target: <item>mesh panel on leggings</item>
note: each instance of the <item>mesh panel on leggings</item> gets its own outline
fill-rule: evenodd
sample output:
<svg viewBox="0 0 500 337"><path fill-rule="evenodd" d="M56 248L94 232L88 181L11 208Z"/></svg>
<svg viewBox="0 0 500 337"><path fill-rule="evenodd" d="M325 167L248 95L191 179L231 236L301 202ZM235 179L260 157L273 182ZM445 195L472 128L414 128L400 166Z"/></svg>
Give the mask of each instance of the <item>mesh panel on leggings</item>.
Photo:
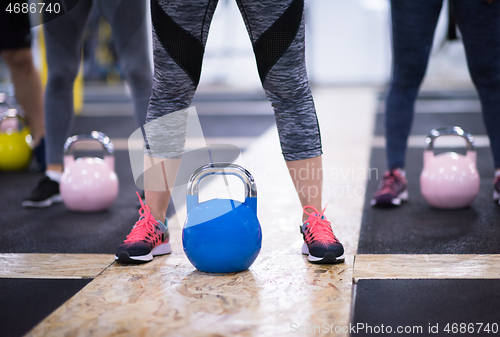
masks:
<svg viewBox="0 0 500 337"><path fill-rule="evenodd" d="M273 23L273 25L260 36L253 46L260 78L263 83L268 72L288 48L294 39L296 35L301 23L304 4L304 0L294 0L280 18Z"/></svg>
<svg viewBox="0 0 500 337"><path fill-rule="evenodd" d="M179 25L162 9L157 0L152 0L151 5L152 21L155 32L162 45L175 62L190 76L195 86L199 83L201 73L202 61L204 50L203 44L194 36Z"/></svg>

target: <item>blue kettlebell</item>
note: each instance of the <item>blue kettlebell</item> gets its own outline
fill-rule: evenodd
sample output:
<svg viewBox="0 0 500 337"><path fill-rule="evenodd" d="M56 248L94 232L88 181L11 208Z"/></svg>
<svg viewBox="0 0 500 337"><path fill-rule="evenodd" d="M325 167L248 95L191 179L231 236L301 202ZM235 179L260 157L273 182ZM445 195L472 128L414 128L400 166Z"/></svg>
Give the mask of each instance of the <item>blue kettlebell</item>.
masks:
<svg viewBox="0 0 500 337"><path fill-rule="evenodd" d="M255 181L250 173L244 168L236 164L220 163L213 163L201 167L192 174L187 184L187 216L183 231L182 240L185 253L192 264L200 271L214 273L228 273L242 271L248 269L256 259L261 249L262 237L261 228L257 216L257 194ZM199 185L202 179L212 175L234 175L241 179L245 186L245 193L246 197L243 203L230 199L213 199L200 203L198 196Z"/></svg>

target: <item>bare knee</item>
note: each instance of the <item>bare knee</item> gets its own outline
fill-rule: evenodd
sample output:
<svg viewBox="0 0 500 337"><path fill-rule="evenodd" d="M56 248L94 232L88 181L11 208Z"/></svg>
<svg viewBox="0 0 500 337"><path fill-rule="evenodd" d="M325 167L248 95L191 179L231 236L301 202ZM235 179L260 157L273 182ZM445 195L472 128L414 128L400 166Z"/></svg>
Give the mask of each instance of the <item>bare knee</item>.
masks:
<svg viewBox="0 0 500 337"><path fill-rule="evenodd" d="M5 50L1 52L1 56L4 61L8 65L12 72L27 70L34 68L33 59L32 55L31 48L23 48L19 49Z"/></svg>

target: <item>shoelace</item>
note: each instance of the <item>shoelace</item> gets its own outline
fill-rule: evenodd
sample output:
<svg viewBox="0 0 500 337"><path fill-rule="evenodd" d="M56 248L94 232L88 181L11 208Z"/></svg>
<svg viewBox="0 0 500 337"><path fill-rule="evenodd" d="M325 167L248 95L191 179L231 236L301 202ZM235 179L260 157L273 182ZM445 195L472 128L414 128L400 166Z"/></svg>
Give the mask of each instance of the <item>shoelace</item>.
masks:
<svg viewBox="0 0 500 337"><path fill-rule="evenodd" d="M145 239L149 233L154 234L156 226L156 221L150 211L149 206L144 204L138 192L135 192L139 198L141 206L139 210L140 217L134 226L124 242L133 242Z"/></svg>
<svg viewBox="0 0 500 337"><path fill-rule="evenodd" d="M383 178L382 187L379 193L380 194L384 194L388 192L397 192L397 191L394 185L396 184L401 185L401 178L402 178L395 170L391 170L391 171L385 173Z"/></svg>
<svg viewBox="0 0 500 337"><path fill-rule="evenodd" d="M306 223L307 223L306 227L308 230L307 237L309 240L312 236L312 233L314 233L314 241L319 240L323 240L339 242L333 233L330 222L324 218L324 213L326 209L326 206L320 214L314 207L310 206L304 206L303 210L305 214L309 215L309 218ZM308 213L305 208L311 208L315 212Z"/></svg>

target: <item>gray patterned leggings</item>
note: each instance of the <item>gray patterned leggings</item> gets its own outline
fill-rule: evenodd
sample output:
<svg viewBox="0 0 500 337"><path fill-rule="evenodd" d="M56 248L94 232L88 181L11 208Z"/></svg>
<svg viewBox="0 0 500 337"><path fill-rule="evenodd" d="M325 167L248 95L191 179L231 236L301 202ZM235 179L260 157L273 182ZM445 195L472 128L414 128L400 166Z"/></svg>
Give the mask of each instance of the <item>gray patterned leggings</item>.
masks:
<svg viewBox="0 0 500 337"><path fill-rule="evenodd" d="M260 78L264 89L274 108L284 160L291 161L311 158L322 154L320 134L315 108L308 82L305 63L304 26L304 0L236 0L244 20L254 49ZM147 115L147 123L167 114L187 108L191 102L200 78L203 54L211 22L218 0L152 0L151 4L153 32L154 64L155 68L152 94Z"/></svg>
<svg viewBox="0 0 500 337"><path fill-rule="evenodd" d="M388 168L404 168L406 155L407 141L411 129L414 112L414 104L427 67L429 57L432 46L435 28L441 11L443 0L410 1L406 0L391 0L392 15L393 71L390 89L387 99L385 121L386 131ZM490 141L495 167L500 169L500 1L489 2L482 0L453 0L457 23L461 33L466 53L469 71L481 101L483 118Z"/></svg>

